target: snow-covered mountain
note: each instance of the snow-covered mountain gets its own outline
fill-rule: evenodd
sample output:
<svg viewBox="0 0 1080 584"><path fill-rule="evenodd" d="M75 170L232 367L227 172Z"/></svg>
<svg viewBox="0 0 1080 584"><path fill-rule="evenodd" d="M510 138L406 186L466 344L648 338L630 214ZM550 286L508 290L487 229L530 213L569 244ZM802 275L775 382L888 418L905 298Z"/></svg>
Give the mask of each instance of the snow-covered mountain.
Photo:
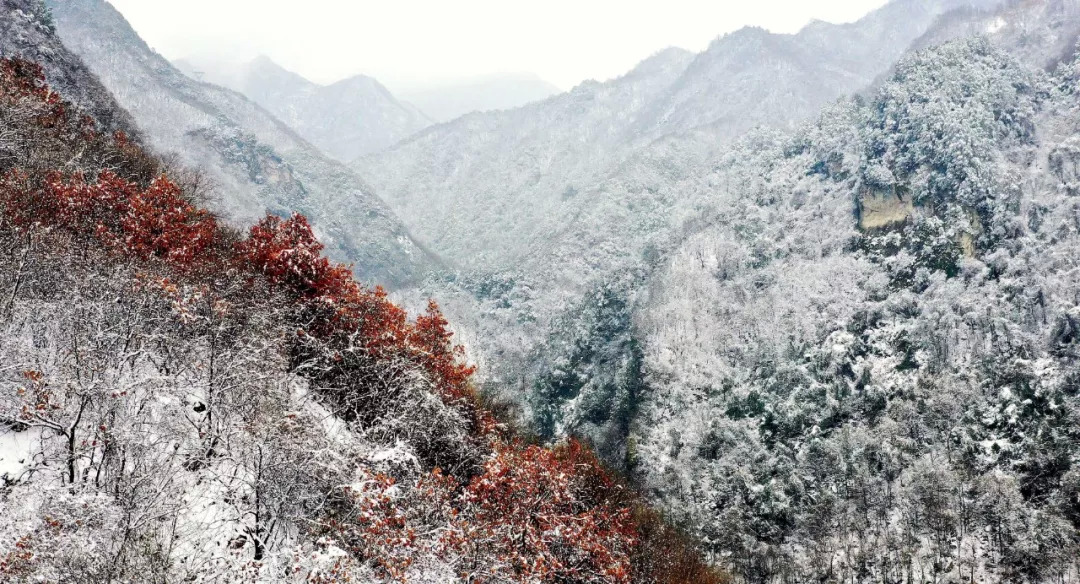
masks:
<svg viewBox="0 0 1080 584"><path fill-rule="evenodd" d="M600 287L627 285L667 250L708 218L709 199L685 196L685 192L724 187L709 172L733 137L751 126L745 121L756 116L767 128L786 129L843 94L864 88L889 71L899 55L953 11L972 6L967 2L898 0L847 26L814 23L797 35L774 35L754 28L726 35L699 56L675 48L656 54L622 77L606 83L587 82L567 93L515 110L471 115L429 129L387 151L357 162L417 237L466 274L445 285L433 282L425 291L440 298L456 323L473 332L464 332L486 373L502 380L521 379L522 362L545 369L562 359L545 343L571 344L559 333ZM756 99L740 101L739 92L758 95Z"/></svg>
<svg viewBox="0 0 1080 584"><path fill-rule="evenodd" d="M356 166L420 239L453 264L492 269L512 264L558 239L567 220L592 207L591 199L574 195L600 182L635 152L658 138L709 125L717 140L727 140L756 125L786 129L814 114L831 100L863 88L889 69L906 49L933 26L939 16L969 2L947 0L897 0L853 24L840 26L816 23L796 35L779 35L751 27L720 38L698 56L673 48L648 59L626 75L606 83L586 82L569 92L515 110L475 114L427 130L389 150L361 159ZM994 5L994 0L984 0L977 5Z"/></svg>
<svg viewBox="0 0 1080 584"><path fill-rule="evenodd" d="M864 96L829 106L808 127L791 119L732 141L738 130L723 119L610 154L657 123L693 124L691 114L645 117L658 110L642 105L620 126L611 110L568 107L569 96L618 96L630 80L584 88L517 111L471 116L431 130L366 163L402 161L401 172L379 176L416 231L470 270L429 288L455 317L502 395L521 396L523 415L540 436L579 435L632 473L736 575L748 582L803 577L891 581L908 569L968 579L1046 581L1075 571L1077 414L1074 369L1077 225L1074 214L1075 48L1080 32L1079 3L1072 1L995 4L895 2L855 24L839 27L817 24L782 42L760 31L742 31L713 44L748 47L738 63L770 50L789 55L795 38L819 51L835 42L833 66L859 52L877 65L845 68L859 75L847 90ZM720 109L728 105L671 98L695 66L709 87L701 56L675 55L656 69L674 69L650 102ZM522 123L529 111L550 121L550 131L574 137L559 147L536 144L549 136ZM883 33L895 46L856 42ZM1070 66L1052 76L1046 69L1064 60ZM910 559L902 568L886 560L896 554ZM588 168L599 152L608 165ZM895 63L905 52L929 50ZM765 108L784 105L761 97Z"/></svg>
<svg viewBox="0 0 1080 584"><path fill-rule="evenodd" d="M93 117L48 84L42 65L19 57L1 57L0 67L0 282L4 302L0 322L0 559L0 579L4 584L71 583L259 582L264 584L439 583L721 584L726 578L703 561L694 544L654 512L577 441L544 447L523 440L478 398L470 380L473 369L462 359L436 306L411 319L380 290L359 285L347 268L328 261L304 217L267 217L247 234L239 233L199 206L197 184L173 181L169 164ZM41 5L10 2L0 19L16 43L51 36L53 30ZM54 40L39 44L53 78L92 80L92 76ZM102 118L109 100L91 95Z"/></svg>
<svg viewBox="0 0 1080 584"><path fill-rule="evenodd" d="M562 92L559 88L531 73L497 74L432 84L406 87L398 91L402 99L414 105L437 122L446 122L470 113L514 108L545 99Z"/></svg>
<svg viewBox="0 0 1080 584"><path fill-rule="evenodd" d="M521 256L535 241L545 239L576 209L589 203L574 196L575 190L602 171L603 164L619 154L635 137L630 122L680 76L693 55L675 48L656 55L622 77L607 84L586 83L565 94L518 109L471 114L450 123L433 127L387 151L364 159L356 168L374 177L384 197L428 244L457 264L470 267L504 265Z"/></svg>
<svg viewBox="0 0 1080 584"><path fill-rule="evenodd" d="M767 143L742 142L715 171L742 186L710 194L717 204L710 226L697 231L676 248L646 285L636 320L646 396L634 425L631 463L674 512L696 523L700 539L729 558L728 565L748 581L792 575L889 581L901 570L886 559L896 552L924 574L988 581L1050 581L1076 571L1078 412L1076 385L1077 237L1074 160L1077 135L1075 63L1053 77L982 41L953 42L907 59L866 105L843 104L800 133ZM587 397L565 410L587 420ZM766 169L758 182L742 181Z"/></svg>
<svg viewBox="0 0 1080 584"><path fill-rule="evenodd" d="M1077 22L1080 18L1080 4L1072 0L1048 0L1035 2L1014 0L1004 4L1001 10L959 10L942 19L915 43L913 48L932 47L948 39L977 35L989 35L995 43L1006 48L1010 53L1029 65L1050 70L1063 62L1071 61L1077 45Z"/></svg>
<svg viewBox="0 0 1080 584"><path fill-rule="evenodd" d="M324 152L340 161L349 162L361 156L382 150L430 125L433 121L411 104L399 100L374 78L359 75L328 85L319 85L283 68L264 55L250 62L235 66L218 63L186 60L173 63L193 78L230 88L252 99Z"/></svg>
<svg viewBox="0 0 1080 584"><path fill-rule="evenodd" d="M354 262L363 280L395 286L412 281L437 262L412 239L409 232L357 174L323 154L284 123L247 98L230 90L190 79L145 44L116 9L103 0L66 0L49 2L61 41L84 60L129 112L157 152L174 155L186 166L204 171L213 188L210 194L214 208L239 223L248 223L268 211L285 215L300 211L309 216L336 259Z"/></svg>
<svg viewBox="0 0 1080 584"><path fill-rule="evenodd" d="M895 0L853 24L813 23L794 36L747 29L724 36L699 55L675 49L660 52L623 76L513 109L474 113L429 128L355 164L378 185L407 227L449 261L419 266L426 280L397 296L410 304L436 297L480 369L487 402L515 415L540 442L582 437L682 526L713 561L740 582L1075 582L1080 571L1080 216L1080 0ZM295 165L332 165L275 118L231 91L186 80L139 43L116 41L121 24L89 25L102 3L74 0L56 9L59 26L155 141L217 160L192 121L245 129L291 173ZM423 465L462 469L436 459L468 442L453 413L424 409L432 369L386 393L362 366L354 372L374 404L376 456L413 460L387 451L394 440L427 451ZM423 504L441 491L404 488L407 506L387 494L399 526L415 519L410 509L425 509L424 536L455 524ZM20 288L15 277L16 323L32 323L44 294L79 294L71 286ZM331 387L355 346L298 371ZM436 554L413 566L413 579L453 580L447 558ZM334 226L357 218L341 198L322 194L316 210ZM49 350L12 332L3 348L19 359L40 360ZM267 92L304 83L270 65L258 75ZM460 381L454 356L426 346L416 354ZM485 469L535 468L516 458L487 453ZM107 285L94 306L121 306ZM446 341L441 319L429 317L420 322ZM272 338L295 344L289 320ZM25 269L16 255L0 256L13 273ZM184 448L195 449L201 437L186 435ZM416 487L416 471L398 470ZM406 345L427 337L402 334ZM253 368L237 353L239 371ZM471 502L499 500L489 492Z"/></svg>
<svg viewBox="0 0 1080 584"><path fill-rule="evenodd" d="M720 137L731 138L757 126L783 128L812 117L826 104L840 96L856 92L866 87L910 48L911 44L937 23L938 16L957 10L987 8L1000 4L1002 0L895 0L854 23L839 25L818 21L813 22L795 35L773 34L759 28L745 28L717 39L688 67L685 73L653 107L651 116L641 121L643 133L650 136L679 133L708 124L714 124Z"/></svg>

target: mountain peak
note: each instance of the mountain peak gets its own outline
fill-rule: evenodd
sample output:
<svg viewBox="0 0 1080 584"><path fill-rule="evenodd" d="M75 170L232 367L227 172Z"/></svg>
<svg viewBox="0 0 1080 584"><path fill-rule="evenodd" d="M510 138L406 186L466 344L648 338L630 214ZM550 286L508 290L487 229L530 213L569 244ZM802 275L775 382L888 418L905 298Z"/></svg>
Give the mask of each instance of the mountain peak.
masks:
<svg viewBox="0 0 1080 584"><path fill-rule="evenodd" d="M265 55L260 55L247 63L237 68L234 74L238 78L229 80L222 84L244 93L258 101L257 93L264 91L278 91L283 90L292 92L309 90L317 85L304 77L283 67Z"/></svg>
<svg viewBox="0 0 1080 584"><path fill-rule="evenodd" d="M249 62L249 66L254 67L260 67L284 69L269 57L265 54L260 54Z"/></svg>

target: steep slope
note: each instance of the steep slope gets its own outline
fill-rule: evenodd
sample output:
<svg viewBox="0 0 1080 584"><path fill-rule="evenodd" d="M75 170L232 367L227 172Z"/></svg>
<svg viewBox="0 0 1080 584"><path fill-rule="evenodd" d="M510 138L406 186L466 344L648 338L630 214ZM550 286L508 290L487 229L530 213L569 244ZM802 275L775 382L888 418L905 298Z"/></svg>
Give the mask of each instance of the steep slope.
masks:
<svg viewBox="0 0 1080 584"><path fill-rule="evenodd" d="M241 224L249 222L268 211L285 215L297 211L309 215L336 259L354 262L364 280L394 286L410 282L435 263L374 193L356 174L325 156L280 121L244 97L229 90L190 80L147 46L117 11L102 0L50 2L60 39L89 65L122 105L130 111L156 151L175 154L187 166L204 170L215 188L211 195L215 209Z"/></svg>
<svg viewBox="0 0 1080 584"><path fill-rule="evenodd" d="M627 446L617 411L631 415L627 408L580 404L580 396L594 391L629 404L636 382L633 300L642 294L642 280L668 252L715 217L719 202L709 194L761 182L767 167L741 175L715 172L733 154L729 149L731 124L722 120L687 132L645 140L641 128L657 131L654 106L696 82L702 89L719 82L712 74L736 63L717 48L747 45L745 56L767 70L754 74L755 83L768 89L770 55L824 53L827 63L859 62L859 80L872 80L894 66L888 59L922 32L935 26L936 15L956 4L909 1L894 3L852 25L814 25L794 37L749 30L718 41L707 54L695 57L677 50L656 56L625 77L607 84L586 84L565 95L512 112L470 116L428 131L369 161L370 171L400 198L402 217L427 238L435 228L433 245L463 267L461 274L428 284L424 291L441 299L493 385L518 400L530 393L523 415L565 421L540 423L549 432L571 431L592 437L610 462L622 462ZM637 79L653 79L649 91L636 94L633 116L620 116L614 102L603 104L587 97L617 92ZM889 19L908 16L913 20L896 26L899 38L890 35ZM533 142L554 136L560 141L535 152ZM587 115L599 116L604 132L582 121ZM548 123L534 132L522 120L546 119ZM806 105L798 95L790 95L793 113ZM759 58L760 49L786 48ZM399 175L383 175L397 165L404 165ZM825 30L838 34L835 40L822 39ZM752 117L755 104L743 102ZM883 40L858 41L880 34ZM719 99L708 107L727 107ZM773 105L782 110L779 92Z"/></svg>
<svg viewBox="0 0 1080 584"><path fill-rule="evenodd" d="M794 35L780 35L754 28L743 29L716 40L687 69L684 75L654 107L652 115L642 121L642 131L654 135L680 133L711 123L720 138L734 137L756 126L784 128L814 116L821 108L841 95L851 94L866 87L893 64L943 15L959 9L993 8L1004 0L895 0L854 23L839 25L816 21ZM940 42L960 35L941 38Z"/></svg>
<svg viewBox="0 0 1080 584"><path fill-rule="evenodd" d="M1075 35L1051 3L1025 3L988 16L1026 24L1023 35L999 26L990 41L1019 59L978 43L950 47L911 59L866 106L847 102L827 110L817 125L793 135L758 132L730 148L709 141L705 130L656 142L597 190L586 191L604 210L573 233L559 258L576 274L589 273L589 257L624 258L619 273L596 281L579 305L553 323L554 334L542 348L537 382L522 385L538 432L587 436L610 457L623 457L680 518L699 525L699 536L745 581L784 579L891 581L900 578L890 556L911 558L905 568L954 577L1046 581L1074 569L1076 449L1075 353L1048 342L1073 329L1075 294L1073 125L1076 101L1068 75L1048 83L1036 66L1059 59L1059 44L1029 40ZM617 214L620 227L645 237L634 261L634 239L591 239L588 231L621 203L652 209L651 225ZM520 290L483 305L483 319L522 308ZM986 266L989 276L967 273L971 256ZM971 534L999 529L991 539ZM1049 100L1049 87L1067 89ZM527 301L536 306L536 281Z"/></svg>
<svg viewBox="0 0 1080 584"><path fill-rule="evenodd" d="M50 84L95 118L105 129L123 131L133 138L139 135L134 122L128 113L116 103L115 99L79 58L62 44L55 34L55 26L48 8L39 0L4 0L0 5L0 57L20 57L32 60L42 65Z"/></svg>
<svg viewBox="0 0 1080 584"><path fill-rule="evenodd" d="M1080 35L1080 3L1073 0L1049 0L1042 2L1013 0L997 11L977 10L959 11L940 22L915 43L916 48L932 47L947 39L982 34L991 36L996 44L1008 48L1009 52L1030 66L1051 69L1063 61L1070 61Z"/></svg>
<svg viewBox="0 0 1080 584"><path fill-rule="evenodd" d="M533 102L541 101L563 91L533 74L522 73L493 75L424 87L406 89L399 92L401 98L414 105L437 122L447 122L470 113L517 108Z"/></svg>
<svg viewBox="0 0 1080 584"><path fill-rule="evenodd" d="M318 85L282 68L267 57L260 57L252 61L234 68L188 62L182 65L191 73L203 72L200 79L230 88L252 99L324 152L340 161L350 162L361 156L382 150L430 125L432 121L413 106L398 100L375 79L364 76L355 76L327 86Z"/></svg>

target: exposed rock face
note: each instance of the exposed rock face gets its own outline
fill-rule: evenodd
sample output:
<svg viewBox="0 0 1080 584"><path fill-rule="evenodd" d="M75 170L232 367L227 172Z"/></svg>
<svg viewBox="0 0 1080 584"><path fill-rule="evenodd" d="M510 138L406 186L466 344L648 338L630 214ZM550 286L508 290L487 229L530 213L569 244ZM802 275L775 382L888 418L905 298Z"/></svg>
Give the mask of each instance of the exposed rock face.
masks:
<svg viewBox="0 0 1080 584"><path fill-rule="evenodd" d="M887 190L867 189L859 196L859 228L863 230L877 229L906 221L914 210L914 205L910 194L905 195L902 190L894 188Z"/></svg>

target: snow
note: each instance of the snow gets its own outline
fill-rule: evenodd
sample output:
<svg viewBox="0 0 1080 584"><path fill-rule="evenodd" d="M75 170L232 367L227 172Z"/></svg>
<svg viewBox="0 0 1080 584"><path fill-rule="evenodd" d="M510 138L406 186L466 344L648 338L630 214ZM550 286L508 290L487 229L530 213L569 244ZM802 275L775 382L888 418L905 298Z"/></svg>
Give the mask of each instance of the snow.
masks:
<svg viewBox="0 0 1080 584"><path fill-rule="evenodd" d="M31 428L21 431L16 431L9 425L0 423L0 485L3 480L14 481L20 478L26 470L32 467L34 453L41 449L42 428Z"/></svg>

